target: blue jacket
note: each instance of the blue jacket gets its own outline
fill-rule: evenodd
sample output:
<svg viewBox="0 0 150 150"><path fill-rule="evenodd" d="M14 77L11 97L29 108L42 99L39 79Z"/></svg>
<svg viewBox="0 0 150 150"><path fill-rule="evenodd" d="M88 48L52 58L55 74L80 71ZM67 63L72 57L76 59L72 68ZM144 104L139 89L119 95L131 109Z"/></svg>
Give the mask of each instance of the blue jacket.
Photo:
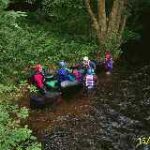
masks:
<svg viewBox="0 0 150 150"><path fill-rule="evenodd" d="M66 80L73 81L75 80L75 76L74 78L72 74L71 76L71 74L68 70L67 68L60 68L57 72L59 82L66 81Z"/></svg>

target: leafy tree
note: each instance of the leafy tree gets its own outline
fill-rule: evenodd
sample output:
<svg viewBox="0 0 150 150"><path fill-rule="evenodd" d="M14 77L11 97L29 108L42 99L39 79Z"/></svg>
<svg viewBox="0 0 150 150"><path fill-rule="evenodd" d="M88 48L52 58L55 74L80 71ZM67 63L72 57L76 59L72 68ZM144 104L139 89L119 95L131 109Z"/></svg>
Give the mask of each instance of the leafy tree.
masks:
<svg viewBox="0 0 150 150"><path fill-rule="evenodd" d="M74 37L81 34L83 38L80 38L80 40L88 41L95 40L95 35L96 34L98 44L99 44L99 49L101 53L101 57L106 50L110 50L116 58L120 52L119 48L122 43L130 39L139 37L135 32L137 24L137 20L140 16L139 13L143 10L149 5L149 1L143 0L140 1L136 0L92 0L64 0L58 1L60 0L41 0L43 1L35 0L22 0L31 3L36 3L41 10L36 11L35 14L38 15L44 13L49 21L49 25L53 31L65 34L68 33L74 35L69 37ZM91 21L93 29L90 28ZM38 17L43 21L42 17ZM13 0L16 1L22 1L20 0ZM133 23L127 23L131 21ZM95 33L93 34L94 29Z"/></svg>
<svg viewBox="0 0 150 150"><path fill-rule="evenodd" d="M118 55L117 51L122 42L122 38L123 32L125 28L127 19L127 14L125 11L127 7L127 1L125 0L98 0L94 2L97 4L97 8L96 11L91 8L93 8L92 6L93 2L90 0L85 0L86 7L90 17L91 17L92 23L93 28L95 29L98 40L99 45L102 52L106 51L107 50L114 51L113 55L114 54L116 56Z"/></svg>
<svg viewBox="0 0 150 150"><path fill-rule="evenodd" d="M132 32L126 32L125 36L123 36L124 34L128 13L126 10L128 6L128 4L127 0L92 0L94 1L88 0L80 0L76 1L68 0L64 0L60 1L56 0L43 0L42 5L43 3L43 9L47 15L51 18L51 21L56 20L55 25L55 26L60 23L57 22L60 22L61 30L66 31L65 28L68 28L68 25L71 25L72 28L69 28L70 30L76 34L77 34L78 28L80 28L79 33L88 34L87 38L91 36L91 34L92 30L90 28L89 23L93 22L92 23L92 26L95 31L98 40L97 41L99 45L99 50L100 50L102 54L100 55L102 56L106 50L110 50L114 56L118 57L120 50L119 48L123 41L123 37L125 37L129 35L131 37ZM87 33L82 31L86 31L87 27L88 28ZM81 29L81 23L83 27ZM93 36L95 38L93 34L92 33L92 38ZM67 22L67 25L64 23Z"/></svg>

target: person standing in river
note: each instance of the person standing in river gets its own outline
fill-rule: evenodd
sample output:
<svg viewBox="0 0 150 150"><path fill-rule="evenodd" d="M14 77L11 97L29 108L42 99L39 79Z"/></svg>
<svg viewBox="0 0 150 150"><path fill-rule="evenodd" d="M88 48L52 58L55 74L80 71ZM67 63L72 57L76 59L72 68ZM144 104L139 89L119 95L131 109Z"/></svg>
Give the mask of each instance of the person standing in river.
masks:
<svg viewBox="0 0 150 150"><path fill-rule="evenodd" d="M86 73L88 69L92 69L90 70L94 73L96 69L96 65L93 61L89 60L90 59L86 56L84 58L83 56L83 61L82 65L84 69L85 67Z"/></svg>
<svg viewBox="0 0 150 150"><path fill-rule="evenodd" d="M110 74L112 72L113 68L113 63L114 63L110 52L108 51L106 51L105 56L104 65L106 73L106 74Z"/></svg>

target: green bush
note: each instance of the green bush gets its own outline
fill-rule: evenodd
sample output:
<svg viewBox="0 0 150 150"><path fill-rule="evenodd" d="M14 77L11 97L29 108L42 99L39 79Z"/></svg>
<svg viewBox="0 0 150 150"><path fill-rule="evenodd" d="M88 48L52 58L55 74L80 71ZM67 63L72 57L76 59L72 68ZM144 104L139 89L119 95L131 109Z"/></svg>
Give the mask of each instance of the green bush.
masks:
<svg viewBox="0 0 150 150"><path fill-rule="evenodd" d="M79 60L83 56L88 54L91 50L95 49L96 45L89 43L82 43L78 41L71 40L67 37L62 37L49 31L45 29L45 26L37 25L33 25L29 23L27 18L25 18L28 14L21 12L7 11L3 11L0 15L0 38L1 36L0 45L0 55L1 53L0 62L0 80L4 83L14 83L14 81L27 79L26 77L29 67L37 63L41 63L41 64L45 65L53 63L57 63L58 61L63 59L72 63Z"/></svg>
<svg viewBox="0 0 150 150"><path fill-rule="evenodd" d="M49 19L50 23L54 29L56 28L59 32L64 33L69 33L75 35L75 34L84 35L86 34L88 37L89 31L89 17L87 14L87 12L83 1L79 0L59 0L43 0L41 4L42 4L42 10L41 10L45 15L48 21Z"/></svg>
<svg viewBox="0 0 150 150"><path fill-rule="evenodd" d="M121 40L120 42L119 37L117 34L113 34L108 38L107 39L105 43L105 49L111 52L112 55L114 59L119 57L121 51L120 46ZM104 57L104 54L103 55Z"/></svg>
<svg viewBox="0 0 150 150"><path fill-rule="evenodd" d="M18 107L11 104L1 103L0 106L0 142L0 146L1 150L14 150L12 149L19 150L41 150L41 146L40 144L36 142L36 138L31 135L32 133L32 131L27 128L29 127L25 126L20 126L21 121L27 117L28 115L28 110L25 108L23 108L19 109Z"/></svg>
<svg viewBox="0 0 150 150"><path fill-rule="evenodd" d="M53 63L57 63L58 61L63 59L72 63L78 60L85 55L86 55L96 47L95 45L90 43L89 44L79 43L81 42L76 42L73 40L70 41L66 39L59 38L54 35L44 31L37 26L37 28L28 27L24 28L20 28L15 30L10 29L6 31L2 30L1 29L0 34L3 38L3 39L0 43L1 54L0 63L0 78L5 82L9 81L10 83L13 75L14 79L13 78L14 81L16 78L23 79L27 73L23 70L27 67L37 63L40 63L44 65Z"/></svg>

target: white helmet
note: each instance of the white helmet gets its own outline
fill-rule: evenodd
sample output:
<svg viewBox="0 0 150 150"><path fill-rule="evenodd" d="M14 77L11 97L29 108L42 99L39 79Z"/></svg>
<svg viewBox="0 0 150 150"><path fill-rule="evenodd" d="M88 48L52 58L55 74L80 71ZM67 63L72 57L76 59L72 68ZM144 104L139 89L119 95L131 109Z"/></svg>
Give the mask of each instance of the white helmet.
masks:
<svg viewBox="0 0 150 150"><path fill-rule="evenodd" d="M66 66L66 62L63 60L59 62L59 66L61 67L65 67Z"/></svg>
<svg viewBox="0 0 150 150"><path fill-rule="evenodd" d="M87 56L85 56L84 58L83 56L83 61L88 61L89 60Z"/></svg>

